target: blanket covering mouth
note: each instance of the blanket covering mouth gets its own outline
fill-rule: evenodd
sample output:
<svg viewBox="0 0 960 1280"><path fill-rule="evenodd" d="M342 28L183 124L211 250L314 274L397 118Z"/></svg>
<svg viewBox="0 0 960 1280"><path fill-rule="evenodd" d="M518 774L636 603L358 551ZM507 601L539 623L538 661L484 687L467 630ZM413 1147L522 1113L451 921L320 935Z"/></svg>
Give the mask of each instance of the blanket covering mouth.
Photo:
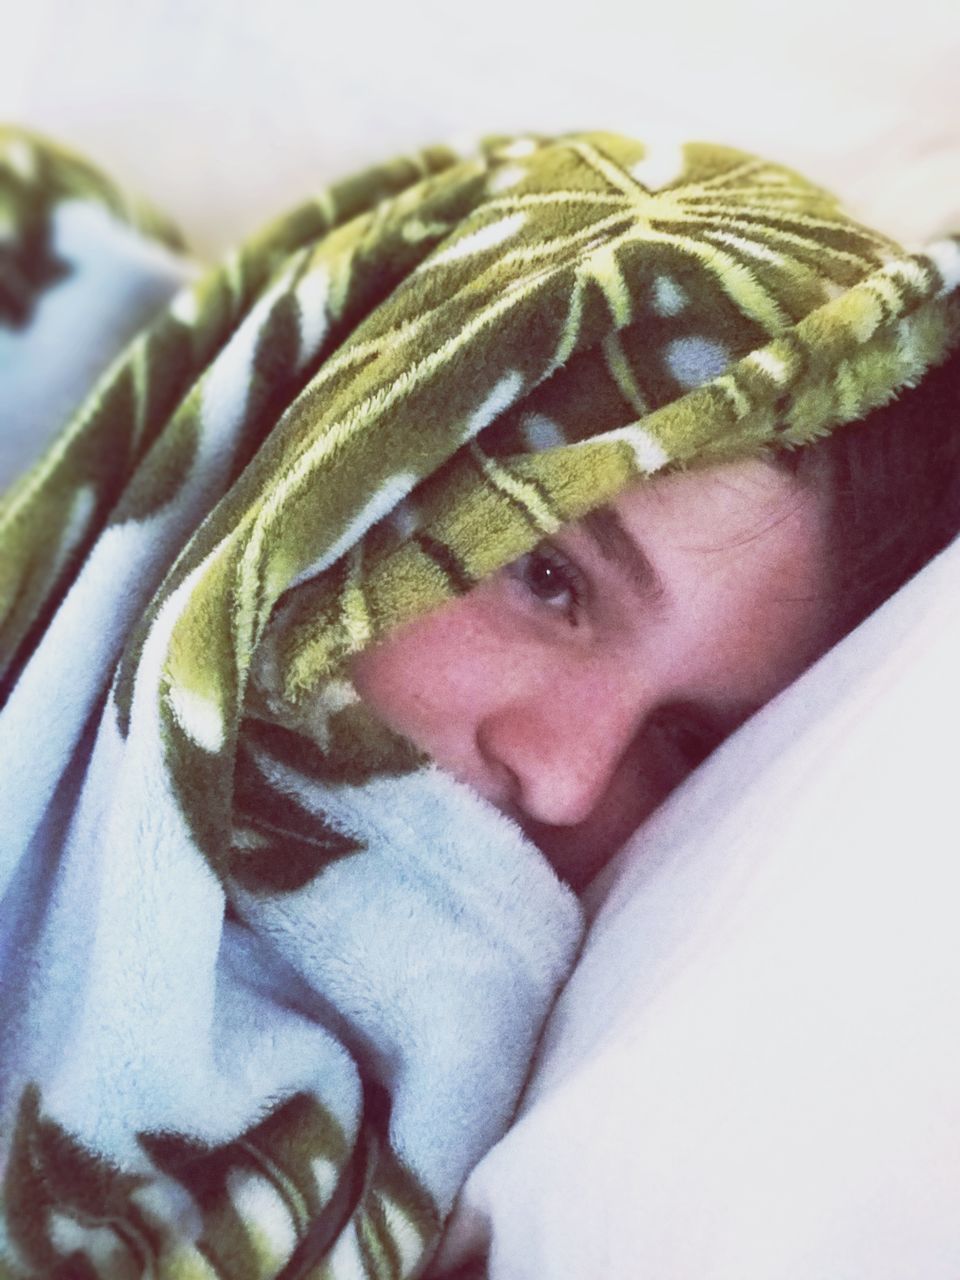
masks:
<svg viewBox="0 0 960 1280"><path fill-rule="evenodd" d="M422 1275L465 1174L507 1128L545 1017L581 943L580 905L518 828L376 721L357 698L344 663L391 627L463 591L632 482L665 469L801 446L879 405L943 358L960 335L960 242L952 237L912 253L849 218L830 195L779 165L700 142L661 151L612 133L484 137L470 155L438 145L349 177L283 217L208 272L198 273L170 228L79 158L18 129L0 132L0 421L22 441L51 441L0 500L0 1274L25 1280Z"/></svg>

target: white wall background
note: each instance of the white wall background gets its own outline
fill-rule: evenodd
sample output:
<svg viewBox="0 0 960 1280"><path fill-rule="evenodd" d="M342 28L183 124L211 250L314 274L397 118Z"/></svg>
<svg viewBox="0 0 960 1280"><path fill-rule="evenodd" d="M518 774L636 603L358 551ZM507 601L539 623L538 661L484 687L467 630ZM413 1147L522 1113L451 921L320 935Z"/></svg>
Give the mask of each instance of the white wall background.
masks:
<svg viewBox="0 0 960 1280"><path fill-rule="evenodd" d="M809 0L784 5L771 0L584 0L575 8L558 0L487 0L473 5L447 0L164 0L0 0L3 41L0 116L26 123L76 147L173 214L200 252L216 251L333 177L421 143L486 132L604 128L647 137L665 130L760 150L842 191L861 215L912 241L960 222L960 5L950 0L876 0Z"/></svg>

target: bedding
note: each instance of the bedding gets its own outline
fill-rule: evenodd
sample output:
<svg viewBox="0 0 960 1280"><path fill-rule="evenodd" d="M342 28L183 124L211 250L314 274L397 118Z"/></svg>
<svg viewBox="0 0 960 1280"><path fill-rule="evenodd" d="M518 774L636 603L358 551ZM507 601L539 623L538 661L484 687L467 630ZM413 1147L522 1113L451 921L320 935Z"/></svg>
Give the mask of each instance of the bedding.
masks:
<svg viewBox="0 0 960 1280"><path fill-rule="evenodd" d="M489 1280L585 1280L593 1276L655 1276L660 1280L953 1280L960 1271L960 1005L960 957L954 909L960 889L954 797L957 646L960 642L960 546L958 541L723 745L635 836L585 895L589 929L581 957L550 1018L515 1125L469 1175L439 1259L445 1265L488 1254Z"/></svg>
<svg viewBox="0 0 960 1280"><path fill-rule="evenodd" d="M5 323L18 349L17 382L58 378L39 340L61 287L75 291L112 233L151 263L121 307L156 306L181 270L189 280L120 351L32 469L13 481L0 509L4 583L0 757L4 791L0 932L3 954L3 1264L15 1275L294 1276L323 1260L329 1274L415 1275L429 1258L463 1177L507 1127L542 1023L579 950L581 906L515 826L377 722L355 696L343 664L391 626L457 594L632 481L660 470L802 444L883 402L945 355L960 333L960 247L949 237L913 255L847 217L831 196L787 170L729 149L698 144L664 155L610 133L488 138L473 156L434 146L351 177L272 224L206 275L176 261L178 242L160 218L132 210L107 180L51 145L12 129L3 136Z"/></svg>

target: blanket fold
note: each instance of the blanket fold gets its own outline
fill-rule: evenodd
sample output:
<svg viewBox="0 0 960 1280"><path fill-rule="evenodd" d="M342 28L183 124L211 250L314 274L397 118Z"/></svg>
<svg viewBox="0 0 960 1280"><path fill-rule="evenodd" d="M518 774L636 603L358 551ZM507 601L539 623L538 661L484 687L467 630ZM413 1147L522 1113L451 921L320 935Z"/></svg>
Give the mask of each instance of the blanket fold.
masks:
<svg viewBox="0 0 960 1280"><path fill-rule="evenodd" d="M662 470L802 445L884 402L943 358L960 336L960 243L952 238L913 253L849 218L830 195L787 170L727 148L692 143L665 157L614 133L483 138L471 155L433 146L336 183L200 274L162 218L132 204L89 166L30 133L0 131L0 420L36 458L0 498L0 1273L21 1280L258 1280L423 1274L465 1174L508 1127L544 1019L579 950L583 920L577 900L518 827L377 720L350 683L349 659L403 621L452 599L624 487Z"/></svg>

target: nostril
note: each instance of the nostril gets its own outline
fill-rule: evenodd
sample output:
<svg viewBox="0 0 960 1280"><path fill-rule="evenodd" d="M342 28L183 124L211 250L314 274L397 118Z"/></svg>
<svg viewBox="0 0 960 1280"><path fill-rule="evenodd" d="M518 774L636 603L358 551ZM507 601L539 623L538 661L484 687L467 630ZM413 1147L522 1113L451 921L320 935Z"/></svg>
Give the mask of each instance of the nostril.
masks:
<svg viewBox="0 0 960 1280"><path fill-rule="evenodd" d="M493 786L493 794L487 797L502 811L516 817L524 811L523 788L520 777L507 766L500 764L492 764L490 770Z"/></svg>
<svg viewBox="0 0 960 1280"><path fill-rule="evenodd" d="M509 756L505 750L496 750L493 737L483 722L477 729L475 741L487 784L480 789L484 797L503 811L515 816L522 809L523 785L520 776L508 762Z"/></svg>

